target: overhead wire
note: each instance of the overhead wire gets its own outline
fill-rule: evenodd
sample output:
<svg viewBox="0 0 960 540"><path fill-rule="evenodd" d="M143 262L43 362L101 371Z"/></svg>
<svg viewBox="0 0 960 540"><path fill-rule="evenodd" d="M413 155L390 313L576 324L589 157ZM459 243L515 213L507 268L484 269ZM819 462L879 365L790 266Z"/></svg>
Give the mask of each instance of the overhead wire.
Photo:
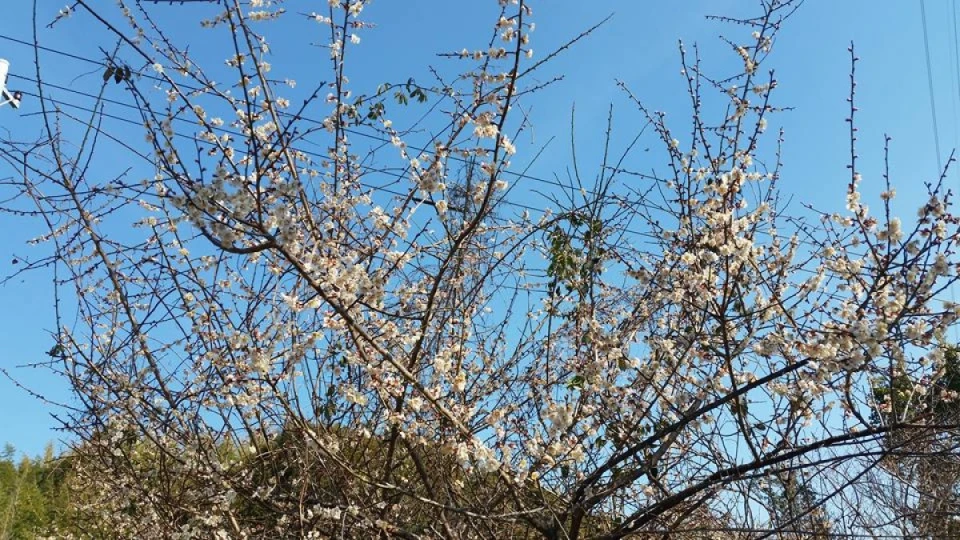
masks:
<svg viewBox="0 0 960 540"><path fill-rule="evenodd" d="M86 113L103 115L108 118L133 125L142 126L142 122L104 112L47 96L43 96L45 100L56 105L72 108ZM406 196L407 194L384 187L360 183L361 187L386 193L397 196ZM546 210L503 199L502 204L543 214ZM197 137L175 131L173 136L193 142L204 143L208 142ZM657 237L652 233L639 231L627 228L623 232L643 237ZM818 274L816 270L808 268L799 267L794 270L800 273L811 275ZM83 95L86 93L47 83L41 83L45 86L60 88ZM107 133L103 134L118 143L126 146L126 143ZM813 243L807 240L799 240L800 244L816 247ZM777 233L776 238L785 241L790 239L786 236ZM39 99L39 95L27 91L23 94ZM305 154L317 157L322 155L306 150ZM536 289L523 289L532 292L549 292ZM383 170L366 167L372 172L383 172ZM219 129L228 133L237 133L232 131L221 128ZM520 289L515 287L505 286L505 288ZM188 123L187 119L178 119ZM21 76L20 79L29 79ZM122 104L127 106L131 104Z"/></svg>
<svg viewBox="0 0 960 540"><path fill-rule="evenodd" d="M36 47L41 50L105 68L112 67L110 63L81 56L6 35L0 33L0 39L31 48ZM556 188L570 189L571 185L562 182L558 180L552 180L522 172L503 170L502 173L513 178L531 181ZM136 105L79 91L74 89L45 82L43 84L50 87L110 103L135 110L141 110ZM343 131L349 134L361 137L384 144L390 144L392 140L350 127L343 127ZM279 111L279 115L283 117L292 118L317 125L323 125L323 121L312 118L283 111ZM139 76L157 82L163 83L168 82L162 77L149 73L140 73ZM201 87L179 83L180 88L190 91L202 91ZM527 210L541 212L542 209L511 202L510 204ZM449 159L468 165L470 161L462 157L450 154ZM407 148L417 152L428 152L426 148L408 144ZM11 74L12 77L16 77L38 85L36 80L26 77ZM241 134L222 128L217 128L213 130L239 136ZM193 123L183 118L175 117L174 120ZM300 151L305 154L316 156L319 154ZM642 234L635 231L626 231L638 234Z"/></svg>
<svg viewBox="0 0 960 540"><path fill-rule="evenodd" d="M137 111L142 110L138 106L122 101L81 91L73 88L54 84L11 73L10 76L30 83L44 86ZM97 60L12 37L1 33L0 40L5 40L28 47L35 47L41 50L101 67L110 67L109 63ZM133 125L143 127L143 122L112 114L45 96L49 102L83 111L88 113L101 114L105 117ZM571 186L555 180L549 180L525 173L504 170L503 173L515 178L528 180L568 190ZM510 200L502 200L501 204L542 215L548 211L544 209ZM387 144L392 141L366 132L350 128L344 128L344 132ZM406 193L367 183L361 183L361 187L397 196L406 196ZM657 235L651 232L642 232L627 227L624 232L641 237L656 239ZM199 143L208 143L198 137L175 131L173 136ZM322 125L321 121L281 111L280 115ZM298 148L290 148L307 156L326 159L330 156ZM211 129L221 133L244 137L241 133L222 127ZM167 82L164 78L145 72L139 76L158 82ZM360 165L369 172L382 173L386 170ZM201 88L185 84L180 84L186 90L197 91ZM426 149L407 144L407 148L423 153ZM174 121L196 124L186 118L173 117ZM451 159L466 164L469 160L451 155ZM24 95L40 99L39 95L24 91ZM784 241L791 239L778 233L776 237ZM817 273L813 270L799 269L807 273ZM801 240L801 244L810 244L809 240Z"/></svg>
<svg viewBox="0 0 960 540"><path fill-rule="evenodd" d="M80 105L44 95L45 100L56 105L70 108L87 113L102 115L103 117L143 128L143 122L109 113L102 110L95 110L89 106ZM139 110L135 105L118 101L51 83L42 82L43 86L53 88L124 107ZM408 194L387 187L363 182L359 182L362 188L402 197ZM544 209L505 199L502 204L523 210L540 214L546 213ZM198 143L209 144L208 142L196 136L186 134L180 131L173 131L175 137ZM313 158L325 159L329 156L317 152L298 148L291 149ZM367 173L383 173L389 169L376 168L365 165L357 165ZM242 137L241 133L221 127L213 130L221 133ZM32 78L11 74L11 77L37 84L37 81ZM29 91L23 91L23 95L40 99L40 95ZM187 119L175 116L174 121L192 123ZM638 231L627 231L634 234L649 235ZM110 138L121 143L112 136L105 134Z"/></svg>
<svg viewBox="0 0 960 540"><path fill-rule="evenodd" d="M75 60L105 68L111 67L110 63L93 59L53 48L44 46L0 33L0 39L28 47L36 47L41 50ZM45 82L41 82L29 77L13 74L9 76L35 84L42 84L49 87L134 110L140 111L140 107L133 104L102 96L98 96L72 88ZM557 180L551 180L521 172L503 170L502 173L513 178L531 181L557 188L568 189L572 187ZM363 131L347 127L343 131L349 134L365 138L383 144L390 144L392 140ZM546 209L510 200L503 200L503 204L540 215L546 214ZM280 115L289 118L293 118L317 125L324 124L320 120L281 111ZM399 192L380 186L364 184L364 188L379 190L397 196L406 195ZM103 113L108 117L134 125L143 126L142 122L119 117L107 113ZM325 159L330 156L296 148L293 149L309 156ZM142 73L141 77L158 82L167 82L164 78L148 73ZM651 233L627 229L625 232L639 236L651 238L655 236ZM219 132L239 136L243 134L222 127L213 129ZM454 155L449 155L451 160L468 165L470 160ZM202 88L186 84L181 84L182 89L190 91L198 91ZM425 148L407 144L407 148L417 152L427 152ZM198 138L178 133L174 134L198 142L204 142ZM79 109L83 107L59 100L59 104ZM194 123L184 118L173 117L175 121ZM371 172L382 172L382 170L366 167ZM34 94L25 92L29 97L39 97Z"/></svg>
<svg viewBox="0 0 960 540"><path fill-rule="evenodd" d="M926 68L930 109L931 113L933 136L937 162L937 176L943 174L943 164L940 144L938 120L936 109L936 102L934 89L933 72L930 50L929 39L929 35L925 4L925 0L920 0L920 8L924 46ZM951 302L955 303L956 295L952 283L949 289ZM955 325L954 328L954 336L956 341L960 331Z"/></svg>
<svg viewBox="0 0 960 540"><path fill-rule="evenodd" d="M948 33L951 37L950 42L950 59L954 69L951 74L951 95L956 96L960 88L960 62L958 46L956 21L956 0L951 0L951 14L952 24L948 25ZM950 99L954 131L954 148L957 148L960 137L960 116L958 116L958 104L956 99Z"/></svg>
<svg viewBox="0 0 960 540"><path fill-rule="evenodd" d="M938 174L942 173L943 166L940 145L939 133L934 91L933 75L929 43L929 38L926 13L925 4L925 0L920 0L920 5L922 24L924 45L926 64L931 113L936 154L937 158Z"/></svg>
<svg viewBox="0 0 960 540"><path fill-rule="evenodd" d="M42 98L53 104L74 109L87 113L101 115L107 118L133 125L142 126L141 122L79 105L52 98L47 95ZM361 187L401 197L407 194L381 186L365 185L361 182ZM543 293L550 292L533 287L519 287L501 284L499 288L509 289L526 292ZM504 200L502 204L542 213L544 210L510 201ZM174 136L196 142L202 143L206 142L199 138L174 131ZM126 147L130 148L126 143L107 133L100 131L103 135ZM40 99L40 95L24 90L24 95ZM302 153L317 156L322 155L306 151ZM375 172L382 172L382 169L374 169ZM49 83L43 83L45 87Z"/></svg>
<svg viewBox="0 0 960 540"><path fill-rule="evenodd" d="M44 46L10 36L0 34L0 39L31 48L35 47L44 51L105 68L112 67L108 62L100 61ZM514 178L528 180L556 187L569 188L570 186L558 181L509 170L504 170L503 173ZM342 130L349 134L358 136L382 143L391 143L390 139L378 136L356 129L346 127ZM323 125L323 121L308 117L280 111L279 115L284 117L293 118L316 125ZM138 76L158 82L167 82L164 78L148 73L142 73ZM184 90L193 91L202 91L201 87L185 84L179 84ZM105 101L137 109L137 107L130 104L104 98ZM407 147L417 152L428 152L426 148L408 144ZM469 160L452 154L449 159L466 164ZM59 87L67 91L73 91L72 89Z"/></svg>

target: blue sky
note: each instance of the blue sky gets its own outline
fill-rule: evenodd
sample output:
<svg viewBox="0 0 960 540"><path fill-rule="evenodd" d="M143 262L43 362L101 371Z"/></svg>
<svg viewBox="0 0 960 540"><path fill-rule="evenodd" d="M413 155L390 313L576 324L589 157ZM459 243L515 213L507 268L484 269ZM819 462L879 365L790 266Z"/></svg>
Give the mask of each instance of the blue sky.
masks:
<svg viewBox="0 0 960 540"><path fill-rule="evenodd" d="M868 201L875 207L880 184L884 132L893 137L891 163L900 214L911 218L923 195L922 185L938 172L919 2L808 0L782 30L768 67L775 67L780 86L775 94L778 104L795 108L776 119L786 131L782 191L824 210L840 210L844 205L849 147L846 123L849 67L848 45L853 40L861 60L858 65L859 149ZM708 60L729 61L730 57L718 36L744 40L746 30L705 20L704 14L751 14L756 3L730 0L675 2L550 0L534 3L537 28L531 44L539 57L613 12L612 20L549 66L542 76L563 75L564 80L528 100L535 129L521 143L521 153L556 137L529 173L546 179L560 173L570 164L569 142L570 108L576 103L578 148L582 167L598 162L608 106L615 106L615 141L626 142L643 123L614 82L620 78L652 109L663 110L681 127L686 127L687 97L678 62L677 41L700 44ZM442 63L434 54L486 42L493 0L376 0L364 13L379 26L364 33L350 77L357 86L408 79L429 80L427 66ZM45 371L15 367L41 359L52 344L50 333L54 328L50 274L36 271L0 287L0 335L5 345L0 351L0 365L29 388L54 400L67 399L64 383ZM960 104L952 2L936 0L925 3L942 161L960 141ZM8 441L29 454L40 453L47 442L58 440L52 409L0 377L0 444ZM115 42L85 15L77 14L51 30L44 28L64 3L38 0L40 44L95 60L103 57L99 49L112 49ZM11 61L13 74L35 78L32 49L5 38L32 41L32 1L16 0L5 3L0 23L0 57ZM47 52L41 53L44 82L96 92L103 69ZM196 15L211 9L201 5L151 7L176 38L195 42L190 51L213 58L224 56L203 41L204 34L195 31ZM23 242L42 231L24 220L0 215L0 275L13 272L12 257L35 257L41 252ZM275 65L303 83L325 53L299 47L297 41L281 39L273 43ZM28 99L20 110L0 108L0 128L15 138L31 139L39 135L38 105ZM78 104L84 100L65 91L50 90L53 97ZM117 123L117 136L143 137L140 132ZM290 11L310 11L311 3L291 1ZM30 84L14 77L9 85L35 93ZM960 188L960 177L952 173L950 182ZM109 96L124 99L117 86ZM11 175L0 164L0 179ZM654 166L637 159L636 168Z"/></svg>

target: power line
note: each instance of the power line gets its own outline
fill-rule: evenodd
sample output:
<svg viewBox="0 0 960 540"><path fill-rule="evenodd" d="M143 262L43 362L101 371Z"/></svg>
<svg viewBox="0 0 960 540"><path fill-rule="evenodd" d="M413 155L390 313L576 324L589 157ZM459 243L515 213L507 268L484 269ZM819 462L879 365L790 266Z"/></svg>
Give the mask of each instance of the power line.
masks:
<svg viewBox="0 0 960 540"><path fill-rule="evenodd" d="M106 117L138 126L142 126L141 122L103 112L46 96L45 100L58 105L69 107L92 114L100 114ZM546 210L503 199L498 204L510 206L543 214ZM408 195L385 187L360 183L361 187L401 197ZM641 237L658 238L655 234L647 232L640 232L626 227L623 232ZM207 143L196 137L174 132L174 136L196 142ZM796 272L810 275L819 274L816 270L802 267L794 268ZM537 292L550 292L542 290L512 287L503 285L504 288ZM122 145L127 145L113 136L100 132ZM789 240L789 237L777 234L773 236L781 240ZM40 99L39 95L24 91L25 95ZM382 170L361 166L372 172L383 172ZM320 154L300 151L307 155L320 156ZM804 245L811 244L806 239L799 242ZM40 83L46 86L55 86L48 83ZM227 130L220 129L229 133L234 133ZM828 295L833 298L833 294ZM294 148L290 149L299 151Z"/></svg>
<svg viewBox="0 0 960 540"><path fill-rule="evenodd" d="M97 60L49 47L44 46L10 36L0 34L0 38L26 47L35 48L71 59L106 68L112 67L110 63ZM27 77L12 74L11 76L34 84L41 85L134 110L141 111L140 107L126 102L92 94L67 87L40 81ZM502 169L501 173L517 179L533 181L556 188L569 189L571 186L556 180L551 180L521 172ZM92 113L96 112L110 118L134 125L143 126L143 122L117 116L83 107L78 105L47 98L51 102ZM391 144L391 140L356 129L345 127L344 132L384 144ZM504 200L503 204L539 214L545 214L545 209L512 201ZM323 125L322 121L303 116L280 111L280 116L296 119L317 125ZM396 196L405 196L405 194L379 186L360 184L365 188L383 191ZM141 73L141 77L158 82L168 82L164 78L148 73ZM328 159L326 155L300 149L291 148L308 156ZM211 128L211 130L243 138L241 133L222 128ZM654 237L652 233L626 229L625 232L642 237ZM470 164L469 160L449 153L449 159L464 164ZM190 91L201 91L200 87L187 84L181 84L182 89ZM427 152L426 148L408 144L407 148L417 152ZM206 142L194 137L175 132L176 136L199 142ZM184 118L174 117L173 120L190 123L194 123ZM382 170L361 166L371 172L382 172ZM39 97L31 93L24 93L32 97Z"/></svg>
<svg viewBox="0 0 960 540"><path fill-rule="evenodd" d="M41 50L101 67L113 67L110 63L100 61L44 46L10 36L0 34L0 38L20 45ZM49 87L139 111L141 107L121 101L91 94L74 89L45 82L40 82L28 77L13 75L12 76L36 84L42 84ZM571 185L522 172L503 170L500 173L514 178L532 181L556 188L570 189ZM385 144L391 144L391 140L360 130L344 127L343 132ZM279 115L288 118L292 118L317 125L323 125L322 121L301 115L279 111ZM543 213L544 209L509 201L503 201L505 204L533 212ZM166 79L150 73L140 73L141 77L158 82L167 83ZM450 160L469 165L469 160L449 153ZM178 85L186 91L202 91L201 87L185 84ZM212 130L241 137L243 134L222 128L212 128ZM652 233L644 233L626 228L625 232L640 236L653 237ZM325 159L329 157L317 153L295 149L307 155ZM407 144L407 148L417 152L428 152L426 148ZM176 116L174 120L193 124L193 122ZM142 122L121 119L126 122L142 126ZM178 136L192 138L185 135L177 134ZM394 196L399 194L393 191Z"/></svg>
<svg viewBox="0 0 960 540"><path fill-rule="evenodd" d="M105 68L112 67L109 63L100 61L33 43L6 35L0 34L0 38L17 44L41 50ZM507 170L502 171L502 173L515 178L534 181L547 185L567 189L571 187L558 181ZM362 137L385 144L391 140L362 131L346 127L342 130L348 134ZM289 118L296 118L302 121L318 125L323 125L322 121L300 115L280 111L278 115ZM167 82L164 78L147 73L140 73L141 77L158 82ZM139 110L139 107L107 98L101 98L105 101ZM193 91L201 91L201 87L185 84L179 84L184 90ZM428 152L426 148L407 144L407 148L417 152ZM468 160L459 156L449 155L451 160L466 164ZM80 93L72 89L56 86L49 83L43 83L69 92ZM37 82L25 77L18 76L19 78Z"/></svg>
<svg viewBox="0 0 960 540"><path fill-rule="evenodd" d="M956 0L951 0L951 24L950 28L952 35L951 51L954 67L954 71L952 79L952 89L955 96L960 95L960 40L958 40L957 11ZM951 99L954 122L954 148L956 148L960 139L960 117L958 117L958 99Z"/></svg>
<svg viewBox="0 0 960 540"><path fill-rule="evenodd" d="M925 0L920 0L920 5L923 35L928 85L928 90L937 163L937 175L943 174L943 165L940 144L938 123L936 110L932 67L929 43L929 37L925 5ZM951 302L955 303L956 295L953 284L949 286ZM955 325L953 327L955 340L960 329ZM954 14L955 12L955 0L954 1Z"/></svg>
<svg viewBox="0 0 960 540"><path fill-rule="evenodd" d="M113 104L140 112L141 108L133 104L46 82L42 82L28 77L12 74L9 76L35 84L57 89L88 98ZM0 38L20 45L41 50L101 67L110 67L111 64L5 35L0 33ZM129 124L143 127L143 122L119 116L45 96L46 101L94 114L98 114ZM518 179L528 180L568 190L571 186L555 180L549 180L525 173L503 170L502 173ZM546 209L502 199L501 204L544 215ZM390 140L358 130L350 128L342 128L345 132L386 144L392 143ZM401 197L409 195L383 186L360 183L361 187ZM281 116L317 124L323 122L310 118L280 111ZM656 234L649 232L642 232L627 228L622 231L639 237L658 238ZM329 156L315 152L296 148L290 148L309 156L327 160ZM174 131L174 136L195 142L208 143L200 138ZM213 131L245 138L240 132L221 127L211 129ZM141 77L158 82L168 82L164 78L144 72ZM182 89L198 92L202 88L186 84L179 84ZM361 169L371 172L382 173L386 170L360 165ZM469 160L450 154L451 160L467 164ZM407 144L407 148L419 152L426 152L426 149ZM175 121L197 125L186 118L174 117ZM23 94L40 99L39 95L28 92ZM776 235L780 240L789 240L788 236ZM800 271L813 274L814 270L800 269ZM801 240L801 244L808 244L807 240Z"/></svg>
<svg viewBox="0 0 960 540"><path fill-rule="evenodd" d="M43 100L59 106L72 108L82 112L100 115L107 118L143 128L143 122L105 112L101 110L96 110L90 107L76 104L47 96L43 96ZM406 196L401 192L395 191L383 186L365 185L361 183L361 187L398 196ZM199 143L209 144L208 142L198 137L174 131L173 136ZM96 98L97 96L47 83L39 83L44 86L48 86L69 91L86 96ZM325 158L323 154L306 150L291 148L293 150L312 157ZM109 102L124 106L136 108L135 106L103 98L104 102ZM227 134L239 135L239 133L220 128L216 131ZM359 165L371 172L383 172L383 169L377 169L367 166ZM25 90L24 95L40 99L40 95ZM25 77L18 76L19 79L37 82ZM174 118L179 121L187 121L186 119Z"/></svg>
<svg viewBox="0 0 960 540"><path fill-rule="evenodd" d="M43 96L45 100L56 105L72 108L82 112L101 115L107 118L135 126L142 127L143 123L139 121L68 102L47 96ZM362 188L381 192L403 198L409 194L386 187L360 182ZM500 204L544 215L545 209L532 206L504 199ZM38 83L43 85L75 93L86 97L97 98L98 96L48 83ZM202 143L208 143L200 138L175 131L173 136L195 142ZM323 159L328 156L307 150L292 148L291 149L309 156ZM104 101L122 106L136 109L136 106L107 98L100 98ZM376 169L368 166L358 165L367 172L384 172L384 169ZM651 234L633 230L626 230L631 234L642 236L651 236ZM228 134L241 135L237 132L220 128L216 131ZM25 90L24 95L40 99L40 95ZM15 76L20 79L36 83L33 79L21 76ZM103 134L121 144L125 144L109 134ZM181 118L174 118L179 121L188 122L188 120Z"/></svg>
<svg viewBox="0 0 960 540"><path fill-rule="evenodd" d="M920 4L924 43L929 95L933 127L935 147L937 158L938 174L942 172L942 160L940 147L938 123L936 111L932 70L926 14L925 13L925 0L920 0Z"/></svg>
<svg viewBox="0 0 960 540"><path fill-rule="evenodd" d="M65 107L69 107L85 113L96 114L121 122L142 127L143 123L139 121L57 99L44 95L45 100L51 103ZM385 187L359 182L362 188L381 192L400 197L408 196L408 194ZM544 209L508 200L503 200L497 203L541 214L545 213ZM50 83L40 83L40 84L93 98L99 98L97 96ZM174 137L200 143L209 143L200 138L174 131ZM641 237L656 238L655 234L627 228L623 232ZM136 106L107 98L101 98L106 102L115 103L122 106L136 109ZM322 158L327 157L319 153L290 148L306 155ZM381 173L385 170L359 165L368 172ZM816 274L815 270L804 268L797 268L796 271L807 274ZM228 134L239 135L240 133L218 127L217 131ZM108 133L103 134L120 144L127 145ZM40 99L40 95L24 91L24 95ZM20 79L36 83L33 79L21 76L16 76ZM789 240L789 237L782 235L774 235L781 240ZM192 123L188 120L178 117L173 120ZM810 241L800 240L801 244L807 245Z"/></svg>
<svg viewBox="0 0 960 540"><path fill-rule="evenodd" d="M61 51L13 37L0 34L0 38L11 42L44 51L49 52L77 60L102 66L104 66L104 63L63 51Z"/></svg>

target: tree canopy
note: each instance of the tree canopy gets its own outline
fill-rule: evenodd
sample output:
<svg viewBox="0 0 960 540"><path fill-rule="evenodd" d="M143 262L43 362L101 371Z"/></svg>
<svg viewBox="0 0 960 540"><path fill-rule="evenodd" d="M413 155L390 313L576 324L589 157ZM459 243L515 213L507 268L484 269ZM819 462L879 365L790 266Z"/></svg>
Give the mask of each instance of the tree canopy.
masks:
<svg viewBox="0 0 960 540"><path fill-rule="evenodd" d="M106 128L108 97L80 118L38 94L45 131L35 142L0 136L0 154L12 175L9 211L44 226L48 255L22 268L55 270L57 330L47 365L68 380L74 397L62 416L74 443L69 451L72 535L136 538L728 538L938 534L951 508L928 504L954 489L954 482L933 482L934 470L956 466L956 354L947 344L960 307L942 298L957 279L958 223L944 179L907 185L924 193L924 203L907 221L894 216L895 181L886 169L878 211L867 208L857 151L856 53L850 46L849 165L836 174L847 187L843 212L792 207L784 201L777 77L766 66L780 31L802 2L762 0L749 18L715 17L729 37L717 42L730 61L708 66L697 48L679 44L680 87L689 97L689 117L669 120L623 83L619 85L645 122L628 128L632 142L618 148L612 107L597 170L581 168L575 144L547 194L524 173L537 154L521 141L533 127L523 110L550 81L551 60L590 35L591 28L554 51L533 54L535 15L531 0L490 0L488 21L458 21L485 29L488 38L441 54L431 81L368 82L369 65L350 63L375 28L376 5L366 0L295 1L225 0L197 25L205 46L200 52L159 23L146 3L76 1L53 22L55 27L83 17L118 45L96 69L99 89L120 89L144 137L134 140ZM272 40L296 41L313 55L319 38L323 62L286 74L271 49ZM30 464L10 467L9 478L33 477ZM641 139L657 151L636 152Z"/></svg>

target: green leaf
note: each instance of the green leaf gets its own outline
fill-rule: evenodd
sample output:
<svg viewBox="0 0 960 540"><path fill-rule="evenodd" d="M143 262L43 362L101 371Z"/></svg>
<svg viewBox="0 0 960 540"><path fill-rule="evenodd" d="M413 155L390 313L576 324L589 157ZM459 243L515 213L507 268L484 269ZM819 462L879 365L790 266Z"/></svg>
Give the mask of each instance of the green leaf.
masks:
<svg viewBox="0 0 960 540"><path fill-rule="evenodd" d="M376 120L382 117L385 108L383 103L375 103L371 105L367 115L367 118L371 120Z"/></svg>
<svg viewBox="0 0 960 540"><path fill-rule="evenodd" d="M410 93L410 97L415 99L419 102L422 103L427 101L428 97L424 91L420 88L416 88Z"/></svg>

